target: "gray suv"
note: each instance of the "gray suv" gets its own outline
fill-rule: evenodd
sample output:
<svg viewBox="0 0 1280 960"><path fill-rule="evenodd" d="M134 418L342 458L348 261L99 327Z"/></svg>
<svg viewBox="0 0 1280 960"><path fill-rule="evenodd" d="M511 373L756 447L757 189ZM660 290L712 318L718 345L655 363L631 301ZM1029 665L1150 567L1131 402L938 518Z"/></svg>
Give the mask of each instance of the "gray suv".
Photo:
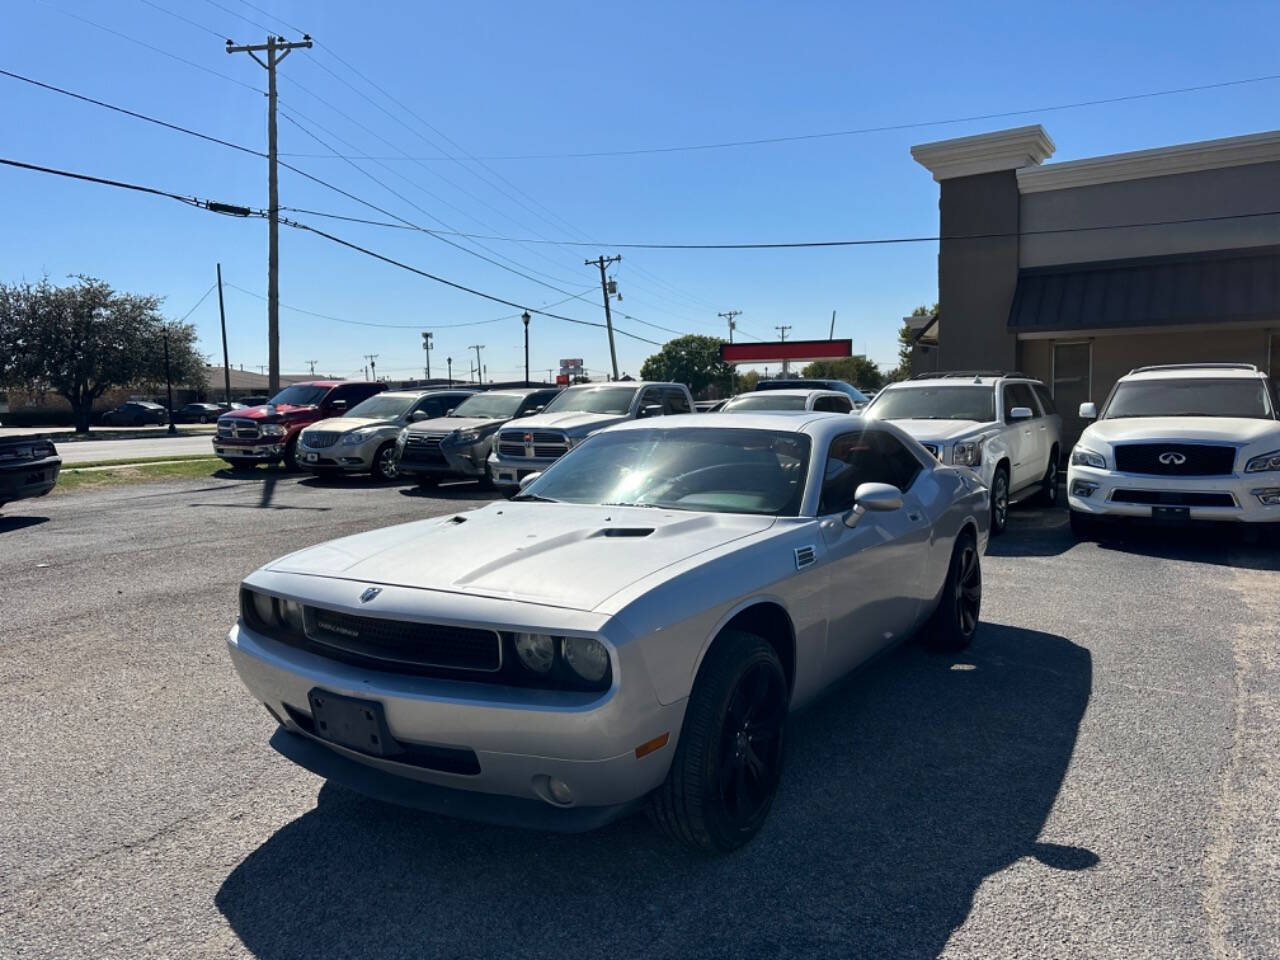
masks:
<svg viewBox="0 0 1280 960"><path fill-rule="evenodd" d="M442 417L416 422L401 430L396 445L398 468L401 474L414 475L421 487L435 486L441 479L453 477L478 479L485 490L492 486L488 463L494 436L502 426L512 420L538 413L560 393L559 388L490 391L469 397Z"/></svg>

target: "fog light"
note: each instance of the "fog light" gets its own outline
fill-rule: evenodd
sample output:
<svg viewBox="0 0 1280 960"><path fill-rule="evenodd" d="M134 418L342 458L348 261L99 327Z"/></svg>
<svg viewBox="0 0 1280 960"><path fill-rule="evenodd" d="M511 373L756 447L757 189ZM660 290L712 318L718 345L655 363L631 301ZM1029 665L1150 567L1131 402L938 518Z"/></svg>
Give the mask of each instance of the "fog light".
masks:
<svg viewBox="0 0 1280 960"><path fill-rule="evenodd" d="M1270 488L1262 488L1251 491L1259 500L1264 505L1280 505L1280 487L1274 487Z"/></svg>
<svg viewBox="0 0 1280 960"><path fill-rule="evenodd" d="M1084 498L1090 497L1098 488L1098 484L1082 480L1075 480L1072 485L1071 492L1072 495Z"/></svg>
<svg viewBox="0 0 1280 960"><path fill-rule="evenodd" d="M548 790L553 800L560 805L570 805L573 801L573 794L567 784L557 778L551 777L548 781Z"/></svg>

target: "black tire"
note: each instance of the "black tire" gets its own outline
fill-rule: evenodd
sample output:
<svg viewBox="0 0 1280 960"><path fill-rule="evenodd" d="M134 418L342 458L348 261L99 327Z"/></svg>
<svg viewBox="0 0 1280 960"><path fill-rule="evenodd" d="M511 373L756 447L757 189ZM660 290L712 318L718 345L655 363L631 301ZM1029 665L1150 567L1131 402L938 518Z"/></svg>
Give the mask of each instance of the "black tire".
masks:
<svg viewBox="0 0 1280 960"><path fill-rule="evenodd" d="M495 484L486 463L483 473L478 479L479 489L483 491L491 491L495 490Z"/></svg>
<svg viewBox="0 0 1280 960"><path fill-rule="evenodd" d="M993 478L991 490L991 510L990 535L994 537L1002 534L1005 530L1007 525L1009 506L1010 477L1007 465L1002 464L997 467Z"/></svg>
<svg viewBox="0 0 1280 960"><path fill-rule="evenodd" d="M439 484L439 478L434 475L426 474L419 474L416 479L418 487L422 489L435 489Z"/></svg>
<svg viewBox="0 0 1280 960"><path fill-rule="evenodd" d="M199 423L204 424L208 424L208 419L207 415L201 415L199 418Z"/></svg>
<svg viewBox="0 0 1280 960"><path fill-rule="evenodd" d="M399 477L398 461L395 454L395 441L388 441L379 447L374 456L371 474L374 479L384 482L392 482Z"/></svg>
<svg viewBox="0 0 1280 960"><path fill-rule="evenodd" d="M938 605L920 635L925 644L933 649L943 651L958 651L967 648L973 640L979 625L982 593L981 563L975 536L968 529L958 537L953 549L946 578Z"/></svg>
<svg viewBox="0 0 1280 960"><path fill-rule="evenodd" d="M1071 532L1078 541L1092 541L1098 539L1100 523L1096 517L1076 510L1069 510Z"/></svg>
<svg viewBox="0 0 1280 960"><path fill-rule="evenodd" d="M283 458L283 464L286 471L291 472L298 472L300 468L296 458L297 436L287 442L284 449Z"/></svg>
<svg viewBox="0 0 1280 960"><path fill-rule="evenodd" d="M1059 459L1059 453L1056 446L1051 452L1044 476L1041 482L1041 488L1037 500L1042 506L1053 507L1058 504Z"/></svg>
<svg viewBox="0 0 1280 960"><path fill-rule="evenodd" d="M664 833L688 846L704 851L728 852L744 845L759 831L770 810L782 771L789 694L785 673L775 651L765 640L745 632L727 631L716 640L699 671L686 711L678 744L667 778L651 797L649 816Z"/></svg>

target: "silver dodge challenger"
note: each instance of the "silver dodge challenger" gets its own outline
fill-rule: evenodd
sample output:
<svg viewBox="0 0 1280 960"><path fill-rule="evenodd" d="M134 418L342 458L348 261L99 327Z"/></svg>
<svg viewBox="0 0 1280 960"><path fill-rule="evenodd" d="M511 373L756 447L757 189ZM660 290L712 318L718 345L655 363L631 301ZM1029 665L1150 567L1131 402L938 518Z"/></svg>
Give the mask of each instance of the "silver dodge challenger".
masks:
<svg viewBox="0 0 1280 960"><path fill-rule="evenodd" d="M780 780L788 715L858 665L914 633L933 647L951 651L968 646L977 629L981 599L980 559L988 538L988 491L972 471L941 464L895 425L844 414L687 415L634 422L601 431L524 484L513 500L339 539L285 556L255 571L241 584L241 616L226 640L237 672L279 724L271 743L281 754L330 781L385 800L462 818L570 832L592 829L644 805L660 829L694 847L721 852L743 845L763 826Z"/></svg>

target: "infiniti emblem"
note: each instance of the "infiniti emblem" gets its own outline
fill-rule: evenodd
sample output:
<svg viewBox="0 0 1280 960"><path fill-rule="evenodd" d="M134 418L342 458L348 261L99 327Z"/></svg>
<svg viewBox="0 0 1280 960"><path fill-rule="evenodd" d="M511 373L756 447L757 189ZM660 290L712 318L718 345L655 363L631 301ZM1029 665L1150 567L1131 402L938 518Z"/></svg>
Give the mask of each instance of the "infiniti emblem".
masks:
<svg viewBox="0 0 1280 960"><path fill-rule="evenodd" d="M378 596L382 592L381 588L373 587L369 587L361 594L359 599L363 603L368 603Z"/></svg>
<svg viewBox="0 0 1280 960"><path fill-rule="evenodd" d="M1161 464L1168 466L1185 464L1187 457L1183 454L1176 451L1167 451L1160 454L1158 459Z"/></svg>

